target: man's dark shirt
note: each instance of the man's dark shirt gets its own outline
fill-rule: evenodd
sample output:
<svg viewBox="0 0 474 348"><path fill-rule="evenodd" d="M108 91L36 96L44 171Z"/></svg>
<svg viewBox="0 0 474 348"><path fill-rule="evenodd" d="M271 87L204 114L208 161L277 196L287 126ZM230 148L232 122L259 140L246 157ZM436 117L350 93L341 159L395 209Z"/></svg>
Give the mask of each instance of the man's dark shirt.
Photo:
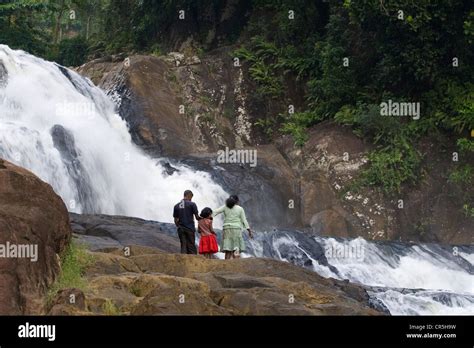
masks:
<svg viewBox="0 0 474 348"><path fill-rule="evenodd" d="M174 206L173 217L179 219L179 225L195 231L194 214L198 214L198 210L197 206L194 202L186 200L182 200L182 201Z"/></svg>

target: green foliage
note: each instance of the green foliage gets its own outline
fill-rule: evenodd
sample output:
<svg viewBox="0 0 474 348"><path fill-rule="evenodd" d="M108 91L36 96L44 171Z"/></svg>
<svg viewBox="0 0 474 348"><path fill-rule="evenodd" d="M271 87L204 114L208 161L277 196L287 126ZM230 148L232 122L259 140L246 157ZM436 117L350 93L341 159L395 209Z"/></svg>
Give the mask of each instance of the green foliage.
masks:
<svg viewBox="0 0 474 348"><path fill-rule="evenodd" d="M21 1L5 0L0 3L0 43L9 45L12 49L22 49L38 55L46 55L47 44L46 36L38 25L38 13L46 8L46 1L25 0Z"/></svg>
<svg viewBox="0 0 474 348"><path fill-rule="evenodd" d="M457 140L457 146L459 147L460 151L465 153L474 152L474 141L465 138L461 138Z"/></svg>
<svg viewBox="0 0 474 348"><path fill-rule="evenodd" d="M456 184L459 189L464 203L462 207L462 210L466 217L474 218L474 191L472 185L474 181L474 156L474 141L466 138L461 138L457 140L457 146L459 150L461 161L461 163L456 165L451 171L447 180L452 184Z"/></svg>
<svg viewBox="0 0 474 348"><path fill-rule="evenodd" d="M464 204L463 207L463 212L466 217L474 218L474 206L473 206L469 204Z"/></svg>
<svg viewBox="0 0 474 348"><path fill-rule="evenodd" d="M382 188L385 193L390 194L399 193L403 184L415 184L420 178L421 155L417 152L413 142L420 135L417 128L403 123L397 118L380 116L380 105L360 105L355 108L344 106L335 115L335 121L346 126L352 126L356 134L367 139L379 146L369 154L369 168L363 171L357 186L377 186Z"/></svg>
<svg viewBox="0 0 474 348"><path fill-rule="evenodd" d="M396 0L389 3L364 0L329 4L327 21L321 18L325 13L324 5L307 5L314 19L319 16L320 22L326 23L324 28L308 25L307 18L292 22L285 19L288 8L299 7L292 1L261 1L257 3L271 16L250 24L250 30L254 35L246 46L240 50L241 56L251 62L255 62L259 57L280 75L296 75L298 80L306 81L305 105L298 107L301 111L285 118L280 130L292 134L296 144L303 145L307 138L306 128L327 119L333 119L339 123L353 128L356 134L377 146L369 157L369 168L361 175L358 185L375 185L390 194L400 191L404 184L415 183L421 176L421 154L416 150L418 139L442 133L454 133L461 134L474 128L473 95L474 89L468 77L472 75L472 68L466 63L472 61L472 51L466 48L473 37L472 25L473 13L463 1L455 1L449 4L437 4L427 1L412 2L407 0ZM380 102L389 100L421 103L421 120L416 121L406 118L380 116ZM267 52L265 56L254 40L268 42L263 47ZM453 51L461 64L453 68ZM405 18L401 21L398 17L398 10L403 10ZM306 28L302 31L294 27L302 24ZM348 67L343 65L343 58L347 58Z"/></svg>
<svg viewBox="0 0 474 348"><path fill-rule="evenodd" d="M391 144L393 139L399 136L403 133L403 125L398 118L386 116L381 116L380 111L380 106L372 104L370 105L363 105L363 104L356 107L344 106L335 114L334 119L337 122L341 124L354 127L355 133L359 135L359 136L368 138L375 144Z"/></svg>
<svg viewBox="0 0 474 348"><path fill-rule="evenodd" d="M93 258L87 252L85 247L72 240L61 259L61 272L58 278L48 291L48 302L52 300L57 293L62 289L71 288L85 289L87 285L83 277L85 269L93 262Z"/></svg>
<svg viewBox="0 0 474 348"><path fill-rule="evenodd" d="M402 184L408 183L413 184L418 181L420 174L420 156L418 152L403 139L399 139L394 142L396 145L386 147L382 149L374 151L369 154L369 160L370 164L369 168L363 171L360 180L361 184L365 186L373 186L380 187L386 193L390 195L401 192Z"/></svg>
<svg viewBox="0 0 474 348"><path fill-rule="evenodd" d="M449 177L449 181L453 183L460 184L465 184L467 185L473 182L474 182L474 167L468 164L466 164L458 167L452 171Z"/></svg>
<svg viewBox="0 0 474 348"><path fill-rule="evenodd" d="M356 109L345 105L334 117L336 122L353 127L356 134L369 140L374 144L379 145L377 149L371 152L369 156L369 168L363 171L359 181L358 186L377 186L382 188L385 193L390 194L399 193L403 184L414 184L420 179L420 172L421 156L415 149L412 141L416 139L417 133L413 134L411 127L402 124L398 118L380 116L380 107L377 105L360 105Z"/></svg>
<svg viewBox="0 0 474 348"><path fill-rule="evenodd" d="M241 48L234 51L234 55L239 58L245 60L250 64L249 69L249 73L251 77L257 84L257 93L262 97L279 98L283 92L283 84L282 75L278 73L277 69L279 66L277 60L280 52L279 51L274 44L266 41L260 36L255 36L251 41L252 50L245 48Z"/></svg>
<svg viewBox="0 0 474 348"><path fill-rule="evenodd" d="M284 133L290 134L292 135L297 146L303 146L308 139L307 128L314 120L314 116L312 112L308 111L304 112L297 112L288 117L286 122L283 123L281 130Z"/></svg>
<svg viewBox="0 0 474 348"><path fill-rule="evenodd" d="M158 57L163 55L163 52L160 45L158 44L153 44L155 45L151 46L150 51L152 55Z"/></svg>
<svg viewBox="0 0 474 348"><path fill-rule="evenodd" d="M103 12L104 8L110 1L80 0L4 0L0 5L0 43L8 45L14 49L22 49L28 52L65 65L78 65L85 61L88 52L104 51L104 41L98 38L100 18L106 18Z"/></svg>
<svg viewBox="0 0 474 348"><path fill-rule="evenodd" d="M105 315L114 316L119 315L120 313L119 309L117 307L110 299L106 299L102 307L103 310Z"/></svg>
<svg viewBox="0 0 474 348"><path fill-rule="evenodd" d="M464 166L459 167L454 170L452 176L454 181L463 182L470 185L474 180L474 167L473 163L474 147L474 141L466 138L461 138L457 140L457 146L461 155L462 160L463 158Z"/></svg>
<svg viewBox="0 0 474 348"><path fill-rule="evenodd" d="M87 43L83 37L75 37L77 38L66 39L62 40L59 44L59 52L57 58L57 62L63 65L68 66L78 66L83 64L86 60L88 51L88 47Z"/></svg>
<svg viewBox="0 0 474 348"><path fill-rule="evenodd" d="M260 118L253 124L256 126L261 128L266 136L269 137L270 137L274 134L274 130L276 121L275 119L268 119Z"/></svg>

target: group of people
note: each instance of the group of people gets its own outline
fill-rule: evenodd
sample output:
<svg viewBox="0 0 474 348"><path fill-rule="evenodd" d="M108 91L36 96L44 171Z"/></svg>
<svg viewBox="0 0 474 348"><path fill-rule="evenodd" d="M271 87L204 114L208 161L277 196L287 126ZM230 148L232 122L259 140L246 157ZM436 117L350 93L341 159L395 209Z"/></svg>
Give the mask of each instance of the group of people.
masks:
<svg viewBox="0 0 474 348"><path fill-rule="evenodd" d="M225 252L225 259L239 258L241 252L245 251L245 243L243 239L242 232L244 228L248 231L250 238L253 238L252 232L249 226L244 209L239 204L239 198L235 195L230 196L226 201L224 205L214 211L208 207L204 208L199 215L197 205L192 201L193 193L189 190L185 190L183 199L179 203L174 206L173 217L176 224L181 245L181 253L188 254L201 254L208 258L212 258L219 250L216 234L213 228L213 218L220 214L224 215L223 231L220 251ZM195 240L195 218L198 222L198 232L200 237L198 250L196 249Z"/></svg>

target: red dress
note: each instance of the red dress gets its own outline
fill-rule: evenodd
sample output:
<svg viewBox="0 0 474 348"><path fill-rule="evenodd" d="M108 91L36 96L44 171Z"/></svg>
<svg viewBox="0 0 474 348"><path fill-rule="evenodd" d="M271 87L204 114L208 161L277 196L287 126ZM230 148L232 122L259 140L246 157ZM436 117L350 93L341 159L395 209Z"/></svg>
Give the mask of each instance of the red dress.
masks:
<svg viewBox="0 0 474 348"><path fill-rule="evenodd" d="M198 230L201 237L199 243L199 253L201 254L218 253L218 245L216 237L212 232L213 231L212 226L212 218L204 218L198 221Z"/></svg>

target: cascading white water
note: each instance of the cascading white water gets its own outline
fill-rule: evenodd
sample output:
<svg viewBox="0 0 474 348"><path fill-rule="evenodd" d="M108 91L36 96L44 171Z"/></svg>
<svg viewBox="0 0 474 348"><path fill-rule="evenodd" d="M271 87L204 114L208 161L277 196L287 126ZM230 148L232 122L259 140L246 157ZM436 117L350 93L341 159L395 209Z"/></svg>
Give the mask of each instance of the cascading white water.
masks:
<svg viewBox="0 0 474 348"><path fill-rule="evenodd" d="M371 293L382 301L389 309L392 314L474 314L474 275L468 272L468 259L462 257L461 253L455 253L425 245L404 246L403 252L385 252L380 245L368 242L360 238L350 241L337 241L332 238L323 240L326 250L339 250L349 243L356 243L363 252L363 258L351 257L328 257L330 264L336 267L339 273L339 278L349 279L350 281L383 288ZM455 262L456 258L463 263ZM417 290L412 292L406 289Z"/></svg>
<svg viewBox="0 0 474 348"><path fill-rule="evenodd" d="M474 246L451 247L432 244L406 244L395 242L374 243L361 238L353 239L336 239L327 237L311 236L305 233L293 231L271 231L273 232L256 234L256 239L249 241L251 254L261 257L270 257L293 263L313 270L323 276L339 279L347 279L354 283L362 284L369 287L368 294L378 300L394 315L431 315L435 314L454 315L474 315L474 267L473 262Z"/></svg>
<svg viewBox="0 0 474 348"><path fill-rule="evenodd" d="M7 75L0 78L0 157L30 170L52 186L55 191L63 198L70 211L81 213L98 213L133 216L167 222L172 221L172 207L181 197L185 189L191 189L195 193L194 199L200 208L205 206L218 207L226 196L224 190L212 181L209 174L182 166L171 175L166 175L164 166L143 153L132 141L126 124L115 111L115 105L103 92L89 81L72 71L20 51L15 51L4 45L0 45L0 74Z"/></svg>

